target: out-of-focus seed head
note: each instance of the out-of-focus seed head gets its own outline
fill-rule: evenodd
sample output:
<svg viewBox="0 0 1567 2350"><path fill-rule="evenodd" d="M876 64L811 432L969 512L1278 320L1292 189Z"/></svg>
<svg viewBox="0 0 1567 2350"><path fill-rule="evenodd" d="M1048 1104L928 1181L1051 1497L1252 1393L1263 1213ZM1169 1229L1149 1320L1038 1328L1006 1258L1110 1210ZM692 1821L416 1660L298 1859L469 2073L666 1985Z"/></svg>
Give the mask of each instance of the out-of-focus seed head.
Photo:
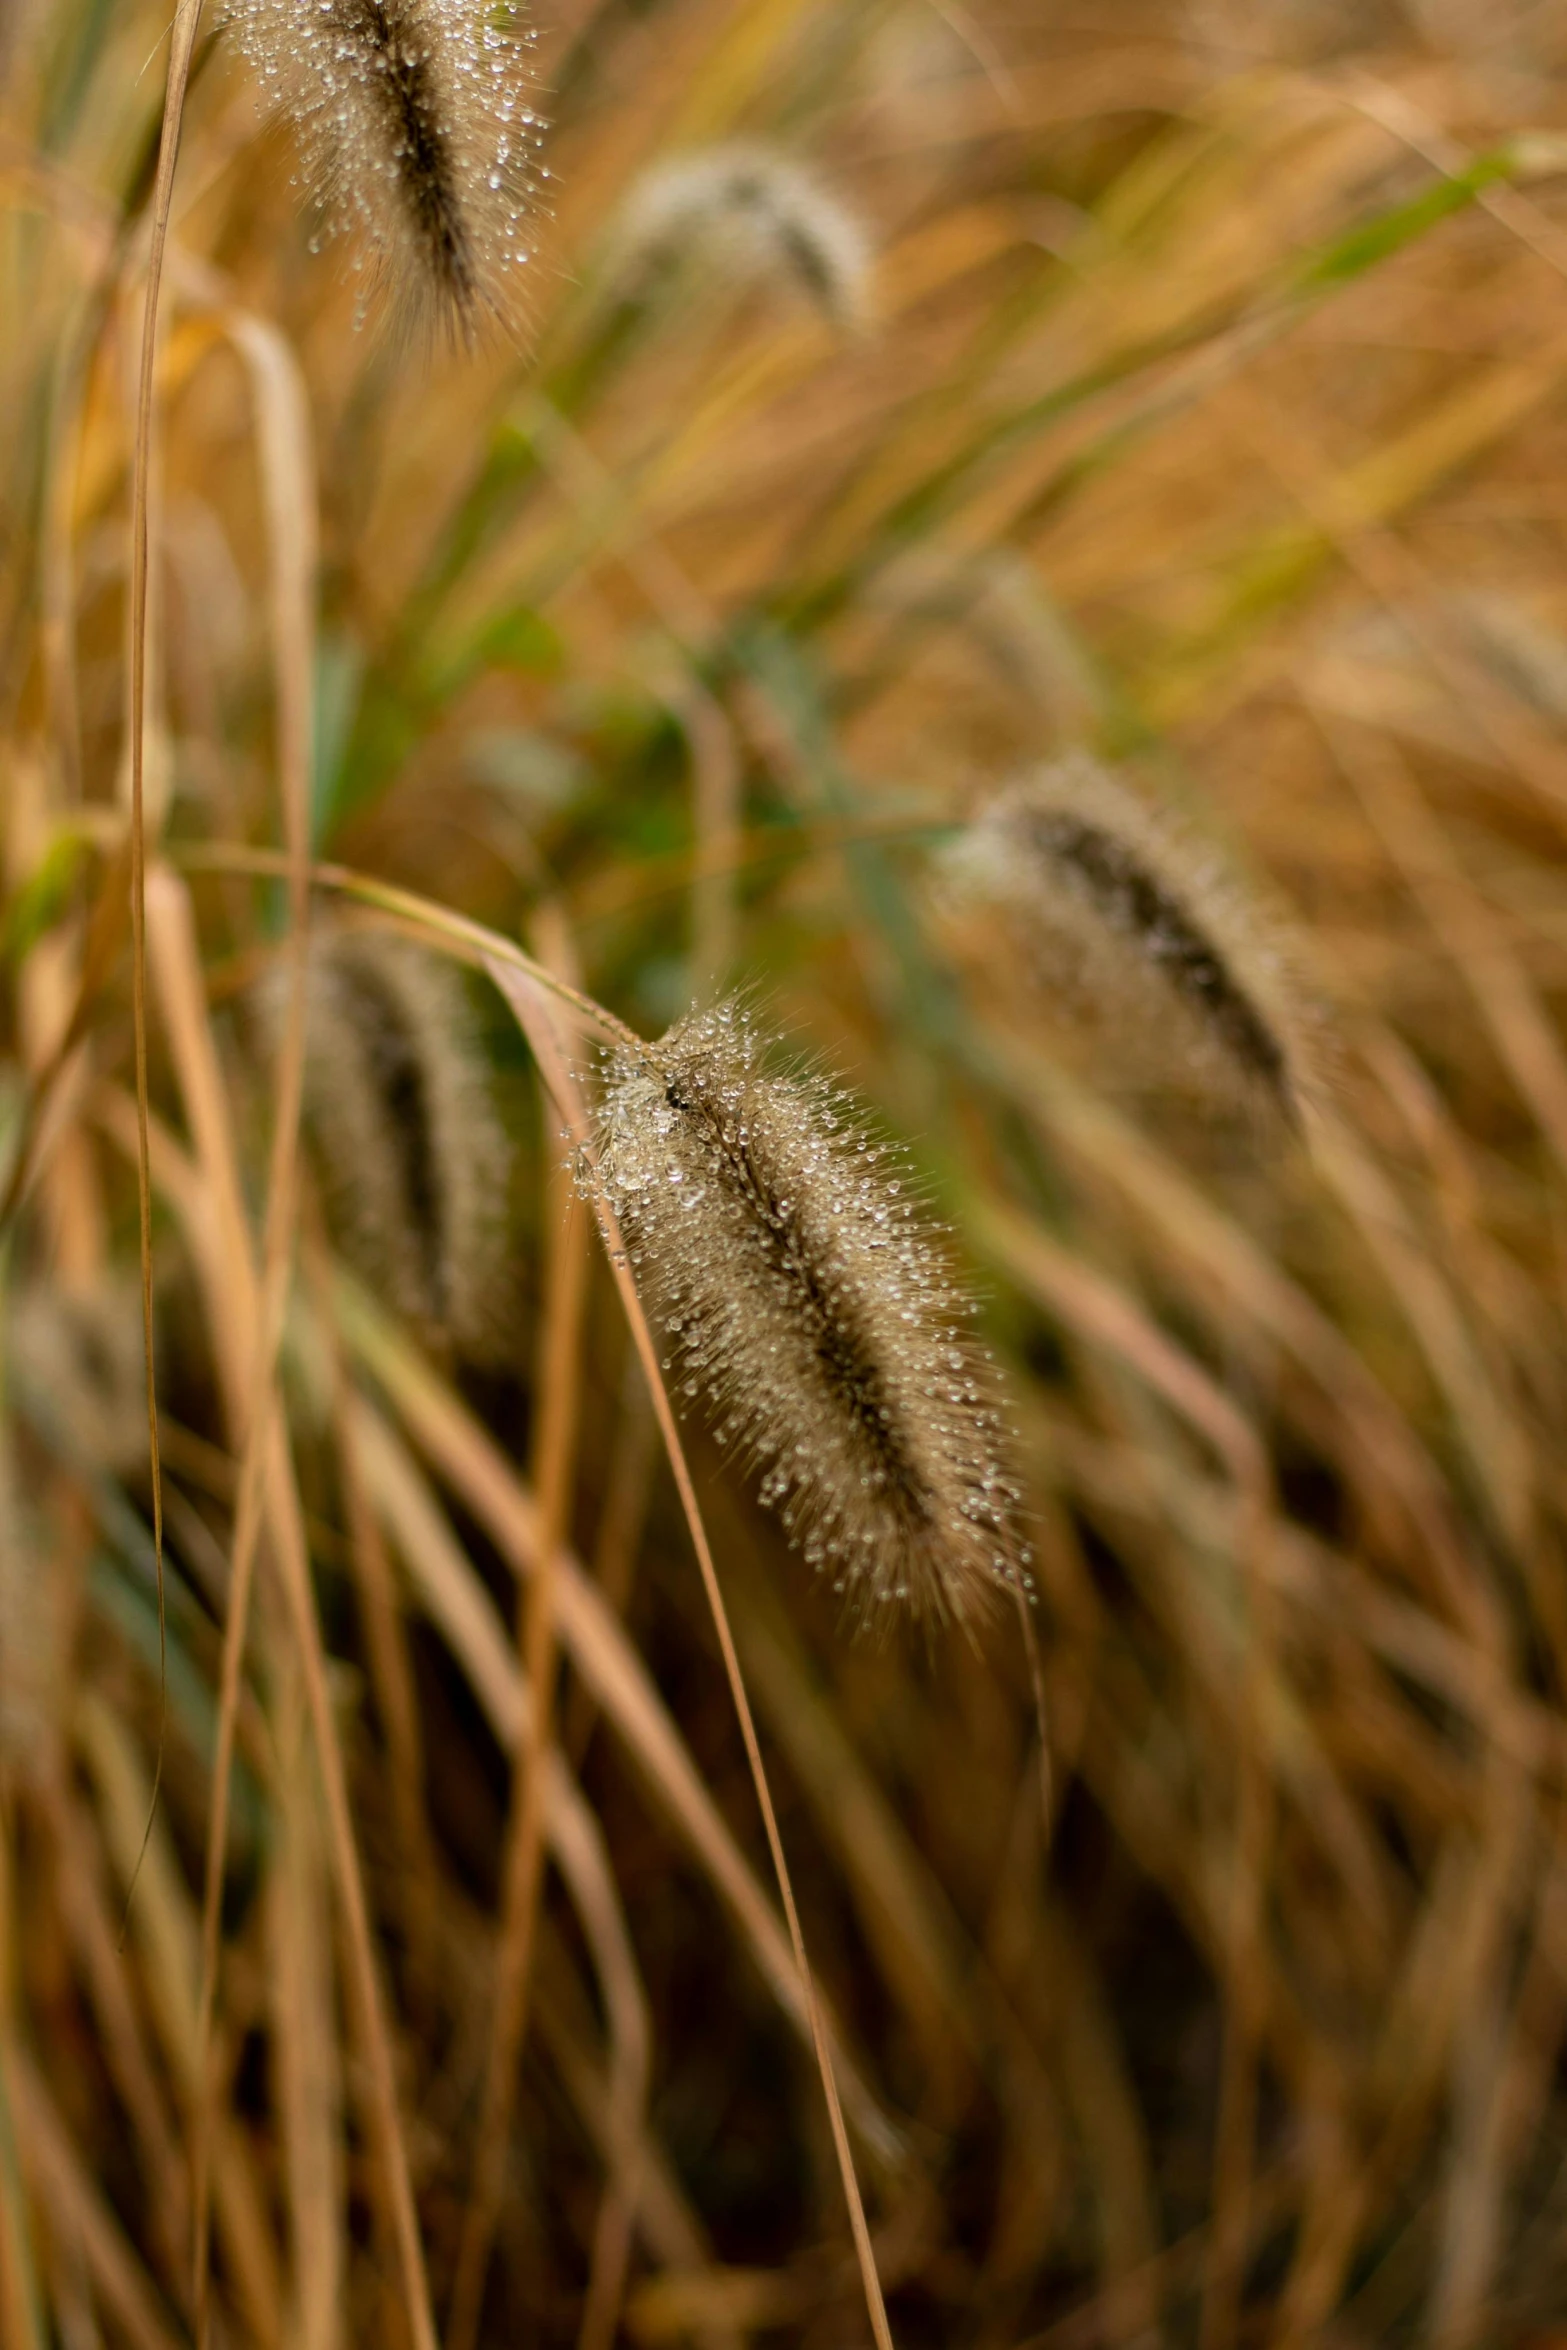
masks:
<svg viewBox="0 0 1567 2350"><path fill-rule="evenodd" d="M1073 753L1000 794L947 850L942 861L942 909L966 962L1025 1018L1045 1009L1093 1037L1099 1070L1108 1081L1188 1092L1217 1106L1262 1112L1291 1129L1300 1129L1317 1085L1313 1020L1274 933L1211 854L1085 754Z"/></svg>
<svg viewBox="0 0 1567 2350"><path fill-rule="evenodd" d="M58 1733L63 1700L68 1688L66 1582L53 1568L50 1548L21 1494L9 1430L0 1427L0 1761L24 1779L47 1770Z"/></svg>
<svg viewBox="0 0 1567 2350"><path fill-rule="evenodd" d="M646 173L633 188L612 243L612 275L621 292L642 299L663 280L686 275L729 288L756 285L778 289L815 309L840 331L860 328L868 321L872 247L860 221L813 173L764 145L730 144L667 161Z"/></svg>
<svg viewBox="0 0 1567 2350"><path fill-rule="evenodd" d="M47 1280L35 1280L18 1292L8 1317L11 1371L25 1399L91 1464L115 1476L144 1469L149 1447L141 1292L136 1282L107 1277L90 1289L69 1289Z"/></svg>
<svg viewBox="0 0 1567 2350"><path fill-rule="evenodd" d="M429 1341L482 1360L502 1342L510 1292L506 1240L510 1155L465 991L451 968L407 945L372 934L343 932L314 940L309 965L304 1109L307 1131L323 1173L335 1235L346 1256ZM261 1004L275 1040L282 1027L285 982L281 973Z"/></svg>
<svg viewBox="0 0 1567 2350"><path fill-rule="evenodd" d="M402 302L430 308L467 336L487 319L513 331L525 312L525 286L546 172L538 161L543 132L531 62L531 31L519 0L229 0L228 16L269 99L292 118L320 201L334 227L358 230L372 276Z"/></svg>
<svg viewBox="0 0 1567 2350"><path fill-rule="evenodd" d="M658 1044L611 1058L601 1112L598 1177L619 1218L634 1269L675 1343L676 1396L708 1402L717 1439L761 1472L761 1494L813 1567L830 1575L857 1619L875 1619L897 1603L930 1620L972 1618L999 1586L1025 1579L1026 1557L1014 1534L1018 1495L1004 1464L1004 1430L990 1363L968 1332L972 1304L959 1290L899 1151L872 1136L851 1100L814 1074L772 1072L749 1011L732 1000L682 1020Z"/></svg>

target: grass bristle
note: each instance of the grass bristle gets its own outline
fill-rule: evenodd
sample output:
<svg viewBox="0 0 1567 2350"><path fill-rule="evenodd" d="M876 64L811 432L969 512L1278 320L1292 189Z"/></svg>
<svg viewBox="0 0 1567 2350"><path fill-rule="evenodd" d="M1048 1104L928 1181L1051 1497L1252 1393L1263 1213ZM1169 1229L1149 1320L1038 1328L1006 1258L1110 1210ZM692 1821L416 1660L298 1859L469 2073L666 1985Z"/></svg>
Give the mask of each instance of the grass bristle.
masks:
<svg viewBox="0 0 1567 2350"><path fill-rule="evenodd" d="M1023 1568L1011 1528L1017 1495L1001 1462L1002 1423L986 1360L963 1329L971 1312L915 1199L909 1169L896 1149L871 1137L851 1100L815 1074L772 1074L750 1012L730 1000L679 1022L656 1046L613 1059L602 1110L601 1172L636 1268L678 1350L681 1393L708 1398L717 1439L761 1472L761 1493L813 1569L829 1574L854 1616L864 1621L899 1603L921 1618L964 1620Z"/></svg>
<svg viewBox="0 0 1567 2350"><path fill-rule="evenodd" d="M376 277L399 302L415 297L467 335L487 319L513 329L523 316L523 278L532 258L543 126L533 100L528 24L517 0L477 7L466 0L231 0L229 16L264 87L294 120L320 200L335 225L357 228L373 257Z"/></svg>

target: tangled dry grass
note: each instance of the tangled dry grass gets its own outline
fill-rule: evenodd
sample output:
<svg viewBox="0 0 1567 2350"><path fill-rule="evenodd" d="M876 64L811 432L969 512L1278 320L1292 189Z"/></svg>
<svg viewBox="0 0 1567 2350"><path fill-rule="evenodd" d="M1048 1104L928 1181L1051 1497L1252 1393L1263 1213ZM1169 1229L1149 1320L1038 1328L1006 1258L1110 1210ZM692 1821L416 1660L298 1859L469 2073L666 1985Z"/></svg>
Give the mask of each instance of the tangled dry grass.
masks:
<svg viewBox="0 0 1567 2350"><path fill-rule="evenodd" d="M1545 2350L1567 2338L1567 879L1567 440L1567 10L1557 1L927 7L924 0L548 0L524 60L512 9L330 6L303 57L345 69L346 145L257 103L278 5L175 18L190 73L175 177L162 131L168 7L15 0L0 18L0 1133L0 2339L44 2345L760 2344L1245 2350ZM676 1436L635 1284L677 1210L636 1218L615 1094L675 1054L638 1045L742 987L757 1019L852 1085L981 1290L980 1333L1009 1397L983 1528L1029 1548L1038 1677L1011 1600L938 1637L845 1638L841 1604L694 1413ZM701 1278L701 1366L781 1497L820 1466L820 1410L853 1408L871 1525L891 1427L831 1279L791 1325L796 1170L749 1151L742 1100L723 1141L733 1215ZM1299 1135L1212 1082L1239 1039L1251 1073L1310 1063ZM1005 820L1048 777L1043 881L1009 860ZM171 203L141 460L142 324L163 196ZM707 1358L764 1289L783 1352ZM498 82L442 99L442 27ZM140 1315L146 1268L160 1431L150 1468ZM771 1378L814 1379L815 1419L773 1407ZM1069 915L1027 953L1030 887ZM1062 802L1092 758L1110 796Z"/></svg>

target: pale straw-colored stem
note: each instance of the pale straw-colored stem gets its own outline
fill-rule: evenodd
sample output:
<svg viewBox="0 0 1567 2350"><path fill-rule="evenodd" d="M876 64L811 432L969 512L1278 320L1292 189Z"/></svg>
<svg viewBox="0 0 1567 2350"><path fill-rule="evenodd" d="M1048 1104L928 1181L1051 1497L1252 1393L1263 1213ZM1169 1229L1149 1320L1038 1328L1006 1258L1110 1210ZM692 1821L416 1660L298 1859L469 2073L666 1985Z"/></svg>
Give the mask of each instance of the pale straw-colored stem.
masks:
<svg viewBox="0 0 1567 2350"><path fill-rule="evenodd" d="M144 786L149 583L149 495L159 299L185 97L202 0L184 0L173 26L151 220L136 408L131 507L129 684L130 890L132 941L132 1006L138 1134L137 1161L139 1241L159 1643L160 1710L157 1754L148 1817L148 1834L161 1783L166 1728L167 1635L164 1583L162 1486L158 1436L153 1320L146 998L146 871Z"/></svg>
<svg viewBox="0 0 1567 2350"><path fill-rule="evenodd" d="M219 1963L221 1897L235 1728L255 1554L262 1522L269 1405L293 1258L299 1129L305 1057L309 926L309 797L313 734L313 645L316 561L313 461L305 390L292 355L276 331L244 313L230 319L230 335L252 381L257 414L261 480L268 535L278 767L289 897L288 991L276 1083L258 1314L251 1332L248 1380L235 1433L242 1448L205 1866L193 2166L194 2305L198 2346L207 2341L209 2272L208 2211L212 2121L210 2055Z"/></svg>
<svg viewBox="0 0 1567 2350"><path fill-rule="evenodd" d="M448 2322L445 2350L470 2350L477 2336L489 2255L501 2204L505 2153L525 2032L541 1879L545 1762L554 1733L556 1654L555 1590L559 1552L568 1534L580 1386L580 1352L586 1293L587 1259L585 1217L557 1138L546 1144L566 1185L567 1206L550 1248L536 1382L535 1488L538 1498L541 1543L538 1573L518 1591L518 1643L525 1660L531 1700L515 1763L485 2095Z"/></svg>

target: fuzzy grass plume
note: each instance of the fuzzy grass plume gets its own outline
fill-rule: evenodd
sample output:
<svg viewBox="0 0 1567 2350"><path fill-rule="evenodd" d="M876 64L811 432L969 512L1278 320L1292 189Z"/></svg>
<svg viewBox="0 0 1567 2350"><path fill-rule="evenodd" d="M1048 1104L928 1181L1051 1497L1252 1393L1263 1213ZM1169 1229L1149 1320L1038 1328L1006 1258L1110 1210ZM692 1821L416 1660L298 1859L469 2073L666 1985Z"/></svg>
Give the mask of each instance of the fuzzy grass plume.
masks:
<svg viewBox="0 0 1567 2350"><path fill-rule="evenodd" d="M998 795L947 854L948 907L966 933L969 961L995 961L1000 912L1009 993L1020 970L1035 1002L1044 997L1103 1046L1102 1071L1127 1082L1189 1090L1215 1106L1260 1110L1299 1130L1314 1089L1312 1039L1300 999L1283 965L1278 946L1237 886L1219 873L1213 857L1090 757L1075 752ZM982 925L983 946L969 933Z"/></svg>
<svg viewBox="0 0 1567 2350"><path fill-rule="evenodd" d="M851 211L813 173L763 144L733 143L676 158L648 171L631 191L614 242L613 274L622 291L641 299L675 275L689 273L725 287L771 286L803 302L841 331L862 327L867 320L871 249L865 230Z"/></svg>
<svg viewBox="0 0 1567 2350"><path fill-rule="evenodd" d="M314 943L309 974L305 1116L340 1244L367 1279L426 1337L480 1359L494 1351L507 1300L506 1206L510 1159L463 986L451 969L405 944L369 934L342 933ZM270 997L263 1008L270 1026L278 1026L278 1004Z"/></svg>
<svg viewBox="0 0 1567 2350"><path fill-rule="evenodd" d="M762 1470L761 1492L813 1568L827 1573L862 1620L897 1602L932 1620L972 1617L996 1585L1020 1579L1026 1563L1011 1530L1018 1495L1001 1462L1002 1423L985 1359L961 1328L969 1315L897 1151L871 1138L850 1099L814 1074L770 1074L750 1013L733 999L682 1020L656 1045L612 1058L602 1111L600 1175L625 1232L629 1253L678 1349L682 1394L708 1398L718 1439Z"/></svg>
<svg viewBox="0 0 1567 2350"><path fill-rule="evenodd" d="M521 279L532 258L530 222L537 208L541 119L534 105L526 18L518 0L230 0L229 17L264 87L295 122L319 196L333 224L360 230L382 280L400 299L417 293L466 335L487 317L514 327L522 306Z"/></svg>
<svg viewBox="0 0 1567 2350"><path fill-rule="evenodd" d="M0 1771L13 1768L25 1776L37 1768L47 1752L58 1718L60 1694L67 1684L64 1595L60 1575L51 1572L50 1548L23 1502L9 1432L0 1430Z"/></svg>
<svg viewBox="0 0 1567 2350"><path fill-rule="evenodd" d="M36 1280L18 1293L10 1313L9 1342L11 1368L26 1401L87 1457L117 1475L143 1469L147 1443L141 1300L134 1283L110 1278L90 1289L68 1288L52 1280Z"/></svg>

